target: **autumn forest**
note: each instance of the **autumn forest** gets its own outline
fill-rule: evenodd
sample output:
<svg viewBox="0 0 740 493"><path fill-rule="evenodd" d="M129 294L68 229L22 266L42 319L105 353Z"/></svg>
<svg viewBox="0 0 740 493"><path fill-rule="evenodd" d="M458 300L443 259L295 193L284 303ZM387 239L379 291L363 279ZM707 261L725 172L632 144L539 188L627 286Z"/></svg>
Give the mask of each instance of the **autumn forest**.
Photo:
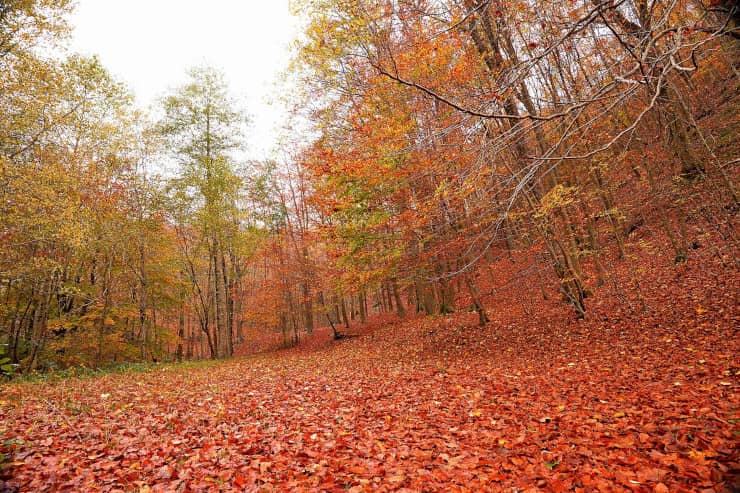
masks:
<svg viewBox="0 0 740 493"><path fill-rule="evenodd" d="M740 435L737 196L740 120L740 7L735 0L295 0L290 7L302 24L279 90L289 109L277 158L254 160L246 152L253 121L220 68L206 64L188 68L187 79L143 111L128 88L106 69L105 60L68 51L73 0L0 0L0 403L0 492L31 491L518 491L680 491L733 492L740 488Z"/></svg>

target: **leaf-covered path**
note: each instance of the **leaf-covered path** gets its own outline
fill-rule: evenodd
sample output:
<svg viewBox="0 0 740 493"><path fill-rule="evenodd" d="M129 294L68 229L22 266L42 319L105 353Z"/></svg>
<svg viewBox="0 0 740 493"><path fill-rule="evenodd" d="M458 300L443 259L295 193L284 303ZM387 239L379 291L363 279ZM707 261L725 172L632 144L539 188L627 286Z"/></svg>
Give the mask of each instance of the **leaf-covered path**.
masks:
<svg viewBox="0 0 740 493"><path fill-rule="evenodd" d="M201 366L161 367L142 373L110 374L96 378L4 386L2 393L2 433L8 462L1 491L381 491L731 491L737 487L737 452L739 423L737 317L733 310L735 293L730 277L707 288L685 290L684 298L674 297L672 311L641 317L639 324L612 307L594 307L594 315L584 322L548 323L560 313L531 313L526 317L502 310L486 328L475 328L475 313L427 319L417 318L368 328L363 336L334 343L323 330L298 348Z"/></svg>

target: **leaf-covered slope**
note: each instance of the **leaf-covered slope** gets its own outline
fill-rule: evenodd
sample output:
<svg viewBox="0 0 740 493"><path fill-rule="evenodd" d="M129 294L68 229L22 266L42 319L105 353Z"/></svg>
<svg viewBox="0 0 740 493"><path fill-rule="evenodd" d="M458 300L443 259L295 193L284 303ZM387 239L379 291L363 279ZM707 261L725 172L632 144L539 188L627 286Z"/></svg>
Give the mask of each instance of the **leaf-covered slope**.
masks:
<svg viewBox="0 0 740 493"><path fill-rule="evenodd" d="M113 374L93 379L68 380L53 384L15 384L2 388L2 437L5 442L4 491L226 491L730 491L737 487L739 414L736 291L733 274L710 262L657 272L645 292L663 309L650 309L639 317L625 315L613 306L595 306L588 321L568 322L566 309L532 312L507 299L498 304L492 324L478 329L473 312L435 318L420 318L376 327L363 336L334 343L321 331L311 345L200 367L162 367L145 373Z"/></svg>

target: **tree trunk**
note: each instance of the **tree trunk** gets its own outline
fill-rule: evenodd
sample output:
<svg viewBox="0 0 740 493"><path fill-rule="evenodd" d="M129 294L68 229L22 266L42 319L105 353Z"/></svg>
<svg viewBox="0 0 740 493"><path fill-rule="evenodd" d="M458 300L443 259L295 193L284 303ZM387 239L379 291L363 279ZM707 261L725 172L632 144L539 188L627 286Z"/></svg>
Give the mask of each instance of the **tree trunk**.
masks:
<svg viewBox="0 0 740 493"><path fill-rule="evenodd" d="M348 317L345 301L343 296L342 298L341 296L340 303L342 317L344 321L345 326L348 330L350 327L350 321Z"/></svg>
<svg viewBox="0 0 740 493"><path fill-rule="evenodd" d="M358 295L358 301L360 317L360 320L363 325L367 322L367 307L365 299L365 293L363 289Z"/></svg>
<svg viewBox="0 0 740 493"><path fill-rule="evenodd" d="M405 318L406 314L406 311L401 298L399 291L397 279L393 278L390 282L394 299L395 299L397 315L401 318Z"/></svg>
<svg viewBox="0 0 740 493"><path fill-rule="evenodd" d="M475 309L479 316L479 325L482 326L486 325L490 320L482 303L479 290L476 282L469 275L465 275L465 282L471 296L473 303Z"/></svg>

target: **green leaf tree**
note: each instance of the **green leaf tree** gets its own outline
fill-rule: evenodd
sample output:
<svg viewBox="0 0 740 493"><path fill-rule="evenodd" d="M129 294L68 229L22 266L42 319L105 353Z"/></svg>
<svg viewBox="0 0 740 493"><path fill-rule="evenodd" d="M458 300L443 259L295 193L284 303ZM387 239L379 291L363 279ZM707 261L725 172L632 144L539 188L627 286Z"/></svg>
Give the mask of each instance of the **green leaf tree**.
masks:
<svg viewBox="0 0 740 493"><path fill-rule="evenodd" d="M184 271L189 279L201 330L207 339L212 358L232 355L234 345L234 330L237 320L235 293L240 278L239 257L235 247L240 228L239 196L242 188L242 180L237 173L236 160L248 118L229 95L223 75L211 67L197 67L189 71L189 81L162 100L163 117L158 127L166 142L171 155L179 164L179 172L171 186L175 200L174 216L183 255Z"/></svg>

